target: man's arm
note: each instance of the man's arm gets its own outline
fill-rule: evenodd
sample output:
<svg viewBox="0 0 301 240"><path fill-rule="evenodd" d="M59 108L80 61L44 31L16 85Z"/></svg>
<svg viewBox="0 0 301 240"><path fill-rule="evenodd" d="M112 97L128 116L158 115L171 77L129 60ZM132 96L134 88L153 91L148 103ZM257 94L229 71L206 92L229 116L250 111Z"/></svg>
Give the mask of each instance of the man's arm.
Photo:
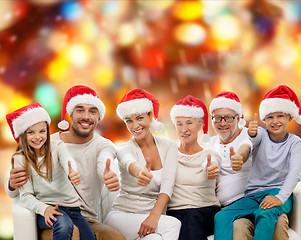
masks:
<svg viewBox="0 0 301 240"><path fill-rule="evenodd" d="M247 144L242 144L244 145L241 145L237 151L237 153L241 155L243 158L243 162L245 163L249 157L251 150L251 146Z"/></svg>
<svg viewBox="0 0 301 240"><path fill-rule="evenodd" d="M6 193L9 197L14 198L18 196L19 195L19 191L18 189L19 187L24 185L28 180L28 175L26 171L25 172L25 167L18 167L16 168L12 168L10 171L10 176L5 185L5 189Z"/></svg>

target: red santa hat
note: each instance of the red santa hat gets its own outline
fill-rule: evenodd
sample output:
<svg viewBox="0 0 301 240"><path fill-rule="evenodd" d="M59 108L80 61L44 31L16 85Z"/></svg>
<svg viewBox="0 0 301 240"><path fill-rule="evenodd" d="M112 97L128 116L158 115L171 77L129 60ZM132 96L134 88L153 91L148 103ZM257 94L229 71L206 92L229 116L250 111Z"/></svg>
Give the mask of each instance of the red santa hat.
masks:
<svg viewBox="0 0 301 240"><path fill-rule="evenodd" d="M199 118L203 119L203 131L204 135L201 140L205 142L210 139L209 138L208 133L208 113L207 109L205 105L201 100L190 95L188 95L183 99L179 100L172 108L170 112L170 116L173 122L175 123L175 118L178 117L186 117Z"/></svg>
<svg viewBox="0 0 301 240"><path fill-rule="evenodd" d="M25 106L6 115L6 119L9 126L11 130L13 136L17 143L18 141L19 143L19 136L23 133L30 127L40 122L44 122L44 121L50 124L51 120L49 115L45 109L38 103L34 103L29 105Z"/></svg>
<svg viewBox="0 0 301 240"><path fill-rule="evenodd" d="M209 108L210 113L212 116L212 112L217 109L223 108L227 108L232 110L238 114L240 119L240 120L238 125L240 129L244 127L246 123L246 122L243 115L242 108L239 98L235 93L227 91L222 91L222 92L215 96L215 97L211 102Z"/></svg>
<svg viewBox="0 0 301 240"><path fill-rule="evenodd" d="M301 124L301 110L300 103L297 96L293 90L287 86L285 85L279 85L279 86L269 91L264 97L264 98L261 103L259 108L260 118L262 120L264 120L267 115L271 113L278 112L282 112L290 115L297 123Z"/></svg>
<svg viewBox="0 0 301 240"><path fill-rule="evenodd" d="M100 115L100 119L102 120L104 116L105 112L105 107L103 103L100 99L96 92L92 89L86 86L81 85L77 85L72 87L66 92L63 102L62 107L61 118L61 122L59 122L58 126L59 128L64 130L68 129L69 125L69 123L65 120L66 114L67 112L70 116L77 104L90 104L95 106L98 110Z"/></svg>
<svg viewBox="0 0 301 240"><path fill-rule="evenodd" d="M117 114L121 119L125 119L125 118L135 114L140 114L147 113L153 110L154 116L154 118L151 124L151 128L155 131L159 131L163 129L163 124L157 121L159 110L159 103L157 99L150 93L142 89L134 89L123 96L123 97L119 103L116 110Z"/></svg>

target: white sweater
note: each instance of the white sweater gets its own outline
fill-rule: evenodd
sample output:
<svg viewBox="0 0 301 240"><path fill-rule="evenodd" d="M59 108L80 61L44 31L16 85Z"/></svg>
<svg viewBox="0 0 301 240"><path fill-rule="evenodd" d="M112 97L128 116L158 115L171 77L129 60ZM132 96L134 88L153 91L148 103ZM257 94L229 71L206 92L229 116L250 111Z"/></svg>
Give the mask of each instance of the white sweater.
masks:
<svg viewBox="0 0 301 240"><path fill-rule="evenodd" d="M118 149L117 154L121 176L121 189L119 194L115 200L113 205L113 209L116 210L131 213L149 213L154 206L160 193L164 193L171 197L173 190L177 167L177 163L178 155L177 146L175 142L167 139L154 137L155 141L161 160L163 168L161 185L158 184L154 178L151 181L148 185L144 187L137 184L137 179L129 174L129 167L131 163L135 162L143 168L146 164L143 154L138 144L133 139L121 145Z"/></svg>

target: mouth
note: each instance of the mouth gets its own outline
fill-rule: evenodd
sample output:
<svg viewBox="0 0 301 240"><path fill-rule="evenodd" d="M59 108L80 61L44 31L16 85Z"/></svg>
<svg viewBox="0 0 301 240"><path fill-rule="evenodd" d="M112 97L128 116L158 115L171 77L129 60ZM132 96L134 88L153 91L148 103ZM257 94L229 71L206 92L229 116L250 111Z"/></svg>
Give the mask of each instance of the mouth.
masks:
<svg viewBox="0 0 301 240"><path fill-rule="evenodd" d="M33 141L31 142L35 145L40 145L42 142L42 140L38 140L40 141Z"/></svg>
<svg viewBox="0 0 301 240"><path fill-rule="evenodd" d="M278 126L272 126L270 127L274 130L278 130L282 127L280 126L276 125Z"/></svg>
<svg viewBox="0 0 301 240"><path fill-rule="evenodd" d="M142 129L132 130L132 133L137 135L141 133L142 132L144 128L140 128Z"/></svg>
<svg viewBox="0 0 301 240"><path fill-rule="evenodd" d="M79 122L80 126L83 128L88 128L94 123L88 122Z"/></svg>

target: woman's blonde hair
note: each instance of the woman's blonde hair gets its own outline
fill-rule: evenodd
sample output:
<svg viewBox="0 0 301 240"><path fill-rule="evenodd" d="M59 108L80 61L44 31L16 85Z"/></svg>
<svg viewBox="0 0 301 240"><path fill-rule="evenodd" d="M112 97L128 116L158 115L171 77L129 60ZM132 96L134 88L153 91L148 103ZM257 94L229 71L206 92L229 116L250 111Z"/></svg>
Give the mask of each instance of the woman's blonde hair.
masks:
<svg viewBox="0 0 301 240"><path fill-rule="evenodd" d="M44 148L45 154L45 155L42 160L38 165L38 157L35 152L33 148L28 144L27 139L27 133L26 131L19 136L19 144L13 156L18 155L23 155L25 159L25 167L27 172L29 168L31 165L38 174L40 176L48 180L48 181L52 181L52 158L50 146L50 136L49 125L47 122L47 139L42 148ZM46 167L46 173L42 172L41 168L45 165ZM12 165L14 168L14 162L12 157Z"/></svg>

